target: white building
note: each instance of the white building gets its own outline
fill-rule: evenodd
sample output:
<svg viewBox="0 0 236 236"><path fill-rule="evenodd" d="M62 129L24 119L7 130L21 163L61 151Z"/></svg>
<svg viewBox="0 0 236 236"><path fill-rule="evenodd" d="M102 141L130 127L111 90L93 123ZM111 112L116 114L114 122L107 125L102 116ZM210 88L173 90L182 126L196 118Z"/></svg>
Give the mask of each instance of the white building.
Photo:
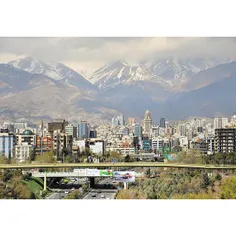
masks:
<svg viewBox="0 0 236 236"><path fill-rule="evenodd" d="M188 138L186 137L181 137L179 138L180 146L180 148L181 146L183 150L188 150Z"/></svg>
<svg viewBox="0 0 236 236"><path fill-rule="evenodd" d="M236 114L234 114L231 118L230 123L231 121L231 125L235 126L236 124Z"/></svg>
<svg viewBox="0 0 236 236"><path fill-rule="evenodd" d="M128 148L120 148L117 150L121 155L125 155L130 154L128 155L132 154L135 154L135 148L134 147L130 147Z"/></svg>
<svg viewBox="0 0 236 236"><path fill-rule="evenodd" d="M24 142L20 145L16 145L15 148L15 159L20 162L26 161L29 160L30 150L32 149L32 145L30 145L26 142Z"/></svg>
<svg viewBox="0 0 236 236"><path fill-rule="evenodd" d="M165 128L161 127L159 127L159 134L160 136L164 136L165 134Z"/></svg>
<svg viewBox="0 0 236 236"><path fill-rule="evenodd" d="M152 128L152 137L155 138L159 136L159 126L157 125L153 125Z"/></svg>
<svg viewBox="0 0 236 236"><path fill-rule="evenodd" d="M86 146L86 140L78 140L74 142L77 142L77 146L79 147L80 152L84 151Z"/></svg>
<svg viewBox="0 0 236 236"><path fill-rule="evenodd" d="M16 135L16 143L17 145L21 145L21 144L26 142L30 145L36 146L36 136L32 131L27 129L28 130L26 130L21 134Z"/></svg>
<svg viewBox="0 0 236 236"><path fill-rule="evenodd" d="M106 141L101 139L90 139L89 141L89 145L91 152L96 153L94 154L99 154L104 155L106 151Z"/></svg>
<svg viewBox="0 0 236 236"><path fill-rule="evenodd" d="M162 150L164 144L164 140L161 138L153 138L152 141L152 149L155 150Z"/></svg>
<svg viewBox="0 0 236 236"><path fill-rule="evenodd" d="M214 129L222 128L222 118L214 118Z"/></svg>
<svg viewBox="0 0 236 236"><path fill-rule="evenodd" d="M179 125L178 128L180 136L185 136L186 134L186 128L185 124L181 124L183 125Z"/></svg>
<svg viewBox="0 0 236 236"><path fill-rule="evenodd" d="M226 128L227 125L228 127L228 118L222 118L222 128Z"/></svg>

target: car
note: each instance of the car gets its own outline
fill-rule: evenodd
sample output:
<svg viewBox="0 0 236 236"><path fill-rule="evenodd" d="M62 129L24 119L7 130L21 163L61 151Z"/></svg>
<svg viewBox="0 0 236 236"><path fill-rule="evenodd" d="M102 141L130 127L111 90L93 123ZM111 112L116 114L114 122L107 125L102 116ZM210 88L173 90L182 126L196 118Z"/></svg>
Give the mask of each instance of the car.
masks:
<svg viewBox="0 0 236 236"><path fill-rule="evenodd" d="M105 198L105 195L101 195L101 198Z"/></svg>
<svg viewBox="0 0 236 236"><path fill-rule="evenodd" d="M63 193L68 194L69 194L69 191L66 191Z"/></svg>
<svg viewBox="0 0 236 236"><path fill-rule="evenodd" d="M92 197L96 197L96 194L94 193L93 192Z"/></svg>
<svg viewBox="0 0 236 236"><path fill-rule="evenodd" d="M101 190L98 190L97 193L101 193Z"/></svg>
<svg viewBox="0 0 236 236"><path fill-rule="evenodd" d="M71 187L71 191L74 191L75 190L74 186L72 189Z"/></svg>

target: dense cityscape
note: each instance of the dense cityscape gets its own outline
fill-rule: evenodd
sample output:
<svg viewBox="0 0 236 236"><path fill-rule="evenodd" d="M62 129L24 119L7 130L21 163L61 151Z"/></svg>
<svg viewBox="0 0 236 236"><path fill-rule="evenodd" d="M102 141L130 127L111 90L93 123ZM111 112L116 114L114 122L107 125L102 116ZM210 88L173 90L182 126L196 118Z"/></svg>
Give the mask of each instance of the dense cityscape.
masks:
<svg viewBox="0 0 236 236"><path fill-rule="evenodd" d="M203 154L223 153L234 152L236 147L234 144L236 142L235 138L236 114L229 118L193 118L186 121L180 121L170 122L161 117L159 124L153 124L151 114L151 112L147 110L144 115L143 124L136 123L135 119L130 117L126 120L124 115L113 117L110 125L100 125L90 124L86 121L81 121L77 124L71 124L67 121L63 119L48 123L41 121L40 124L34 124L27 122L15 122L17 123L4 122L1 124L0 135L0 153L9 159L21 162L34 161L36 156L49 151L53 150L56 160L64 161L62 157L70 156L72 162L85 161L78 158L88 149L92 157L94 157L93 161L98 161L107 154L112 152L122 156L129 155L137 157L149 158L162 157L164 149L172 153L194 149L199 151ZM228 137L222 142L222 132L224 131ZM174 154L172 156L168 158L174 158Z"/></svg>
<svg viewBox="0 0 236 236"><path fill-rule="evenodd" d="M143 168L144 164L139 167L131 168L127 166L119 169L113 166L117 163L151 163L213 164L219 166L231 164L235 164L236 156L234 155L236 147L236 115L220 118L193 118L183 121L169 121L162 117L159 124L153 124L150 110L146 110L142 124L136 122L134 118L130 117L126 120L123 114L112 118L110 125L102 125L90 124L84 120L79 121L78 124L72 124L64 119L57 119L48 123L42 120L37 125L29 122L2 122L0 132L0 150L1 154L0 163L13 165L18 163L22 165L27 164L34 165L38 163L75 163L85 163L98 165L102 163L108 163L108 169L76 169L72 168L56 169L48 169L31 167L29 171L25 170L20 172L16 166L14 170L2 171L1 198L24 198L69 199L110 199L183 198L220 198L227 198L223 193L215 190L217 183L235 172L215 170L202 172L198 170L189 171L178 170L174 168ZM186 187L183 181L181 186L182 190L172 190L173 174L181 179L193 178ZM146 185L148 181L153 181L148 184L154 185L171 181L165 190L152 190ZM30 190L25 187L32 188L32 181L38 184L38 189ZM15 193L16 186L21 186L23 193ZM11 192L8 187L12 186ZM6 186L5 182L11 184ZM194 187L197 182L199 186ZM45 175L47 171L47 180Z"/></svg>

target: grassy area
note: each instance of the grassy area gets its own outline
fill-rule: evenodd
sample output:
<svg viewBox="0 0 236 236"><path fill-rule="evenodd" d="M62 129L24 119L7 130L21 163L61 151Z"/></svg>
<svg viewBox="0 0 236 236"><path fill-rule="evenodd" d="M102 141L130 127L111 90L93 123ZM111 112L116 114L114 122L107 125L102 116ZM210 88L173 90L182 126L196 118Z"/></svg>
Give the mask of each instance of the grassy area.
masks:
<svg viewBox="0 0 236 236"><path fill-rule="evenodd" d="M39 178L31 177L30 180L23 180L22 182L26 184L29 190L35 194L37 198L43 198L40 195L40 191L43 191L43 181Z"/></svg>

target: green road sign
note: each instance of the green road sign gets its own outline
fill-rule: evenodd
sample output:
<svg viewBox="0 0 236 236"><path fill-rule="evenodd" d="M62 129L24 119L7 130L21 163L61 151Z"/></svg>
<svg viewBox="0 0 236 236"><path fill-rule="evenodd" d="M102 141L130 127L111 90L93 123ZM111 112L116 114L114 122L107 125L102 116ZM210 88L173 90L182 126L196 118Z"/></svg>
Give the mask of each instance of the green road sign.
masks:
<svg viewBox="0 0 236 236"><path fill-rule="evenodd" d="M112 170L100 170L100 176L111 176L112 178L113 174Z"/></svg>

